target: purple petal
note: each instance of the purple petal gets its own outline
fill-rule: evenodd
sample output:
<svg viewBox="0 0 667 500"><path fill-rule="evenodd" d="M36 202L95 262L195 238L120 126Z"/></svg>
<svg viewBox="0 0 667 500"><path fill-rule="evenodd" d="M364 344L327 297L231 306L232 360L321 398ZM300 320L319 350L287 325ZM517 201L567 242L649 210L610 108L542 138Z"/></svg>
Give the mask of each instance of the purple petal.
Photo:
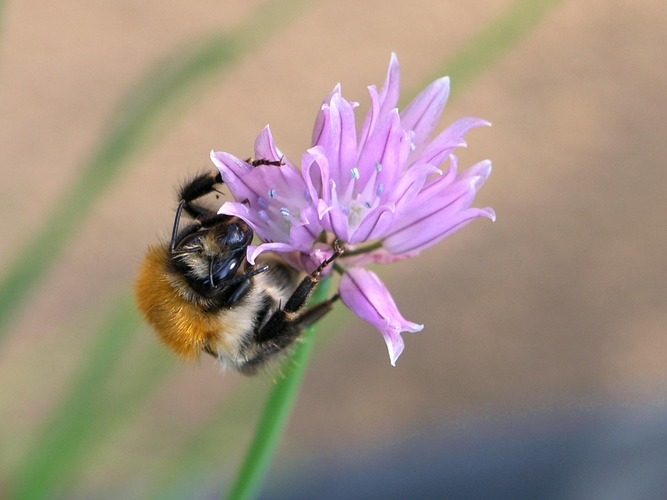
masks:
<svg viewBox="0 0 667 500"><path fill-rule="evenodd" d="M290 252L298 251L298 249L289 244L285 243L265 243L258 245L252 245L248 246L247 251L247 259L250 264L254 265L256 260L262 253L267 252L287 253Z"/></svg>
<svg viewBox="0 0 667 500"><path fill-rule="evenodd" d="M333 250L330 244L322 243L316 243L307 251L286 253L282 255L284 261L294 268L306 273L310 274L325 261L331 258L333 254ZM333 272L333 266L327 266L322 272L322 276L326 276Z"/></svg>
<svg viewBox="0 0 667 500"><path fill-rule="evenodd" d="M438 123L446 105L450 89L450 82L448 76L437 80L430 85L415 98L401 113L401 121L402 127L406 130L413 131L413 143L415 149L419 149L432 135Z"/></svg>
<svg viewBox="0 0 667 500"><path fill-rule="evenodd" d="M380 100L378 92L374 86L368 87L371 101L371 106L365 118L359 137L358 147L359 149L359 155L365 149L365 145L370 135L372 135L375 129L380 113Z"/></svg>
<svg viewBox="0 0 667 500"><path fill-rule="evenodd" d="M268 165L253 166L225 153L212 153L212 159L219 169L224 180L228 185L235 199L240 201L235 203L225 203L220 212L237 216L248 222L260 239L265 242L277 242L288 243L296 248L306 249L318 238L321 228L309 193L300 172L290 165L286 164L278 166ZM267 128L258 140L259 150L270 154L272 141Z"/></svg>
<svg viewBox="0 0 667 500"><path fill-rule="evenodd" d="M404 343L400 333L405 332L415 333L422 330L424 326L406 320L400 313L390 293L374 272L361 268L347 269L341 280L339 287L340 296L343 303L360 317L374 326L383 336L388 348L391 364L395 366L396 361L404 349Z"/></svg>
<svg viewBox="0 0 667 500"><path fill-rule="evenodd" d="M405 207L410 205L424 185L429 176L437 174L442 175L442 171L430 164L420 164L411 166L404 175L399 178L396 186L392 191L392 195L391 199L396 203L397 208L397 212L401 212Z"/></svg>
<svg viewBox="0 0 667 500"><path fill-rule="evenodd" d="M250 164L234 156L224 152L217 152L211 151L211 160L220 172L223 180L236 200L255 199L257 195L256 191L246 183L245 177L253 168Z"/></svg>
<svg viewBox="0 0 667 500"><path fill-rule="evenodd" d="M366 214L360 224L354 231L348 241L353 244L360 243L382 237L391 226L393 222L396 208L393 204L385 204L377 207Z"/></svg>
<svg viewBox="0 0 667 500"><path fill-rule="evenodd" d="M302 157L302 176L306 185L308 194L312 203L317 203L317 200L321 199L328 204L331 202L330 191L330 175L329 162L324 150L321 146L316 146L308 150Z"/></svg>
<svg viewBox="0 0 667 500"><path fill-rule="evenodd" d="M320 215L320 221L323 228L332 233L339 239L345 242L350 242L350 231L348 215L344 213L342 207L338 206L326 205L321 199L318 208L318 212Z"/></svg>
<svg viewBox="0 0 667 500"><path fill-rule="evenodd" d="M490 209L470 208L477 192L491 173L491 162L485 161L479 163L451 182L451 175L444 176L429 184L415 199L409 208L402 212L390 232L383 241L383 245L390 253L398 255L415 255L436 244L460 229L476 218L485 217L495 220L495 213ZM450 171L456 172L456 160L453 156Z"/></svg>
<svg viewBox="0 0 667 500"><path fill-rule="evenodd" d="M263 224L258 219L256 222L253 212L249 210L246 204L239 202L225 202L218 211L219 214L223 214L238 217L247 222L256 233L256 226Z"/></svg>
<svg viewBox="0 0 667 500"><path fill-rule="evenodd" d="M464 118L457 121L451 125L436 137L429 145L425 147L423 153L419 155L419 162L430 163L437 166L444 162L449 155L458 147L465 147L466 143L463 137L471 130L483 126L491 126L489 122L482 119L474 118Z"/></svg>
<svg viewBox="0 0 667 500"><path fill-rule="evenodd" d="M325 118L324 115L324 111L328 106L333 96L341 93L341 87L338 83L334 88L324 100L320 110L318 114L313 128L312 139L312 145L315 145L319 142L323 127Z"/></svg>
<svg viewBox="0 0 667 500"><path fill-rule="evenodd" d="M475 219L483 217L495 220L495 212L490 208L479 209L475 207L452 214L434 214L434 218L439 215L442 220L442 224L419 224L411 227L407 227L393 236L383 241L385 248L391 253L404 258L413 257L434 246L463 228Z"/></svg>
<svg viewBox="0 0 667 500"><path fill-rule="evenodd" d="M396 54L392 52L385 82L379 94L380 108L380 114L383 115L395 108L397 108L400 91L400 68Z"/></svg>
<svg viewBox="0 0 667 500"><path fill-rule="evenodd" d="M323 123L321 132L315 145L321 147L329 162L330 177L338 184L339 190L344 191L352 180L350 174L351 169L356 166L357 154L357 141L354 109L355 105L336 93L331 98L329 105L322 110Z"/></svg>
<svg viewBox="0 0 667 500"><path fill-rule="evenodd" d="M276 146L268 124L262 131L262 132L257 136L254 147L256 159L265 159L271 161L281 161L293 168L293 165L284 156L280 150Z"/></svg>
<svg viewBox="0 0 667 500"><path fill-rule="evenodd" d="M361 151L369 137L373 134L378 121L383 119L391 111L397 107L400 90L400 68L396 54L392 52L386 78L383 88L378 92L377 88L373 85L368 88L371 100L371 107L365 119L361 130L359 143Z"/></svg>
<svg viewBox="0 0 667 500"><path fill-rule="evenodd" d="M381 120L373 134L368 140L360 156L358 166L362 180L372 178L374 169L379 171L378 182L382 182L387 189L392 189L397 178L403 174L403 167L409 153L409 139L401 126L398 110L392 110L385 119Z"/></svg>

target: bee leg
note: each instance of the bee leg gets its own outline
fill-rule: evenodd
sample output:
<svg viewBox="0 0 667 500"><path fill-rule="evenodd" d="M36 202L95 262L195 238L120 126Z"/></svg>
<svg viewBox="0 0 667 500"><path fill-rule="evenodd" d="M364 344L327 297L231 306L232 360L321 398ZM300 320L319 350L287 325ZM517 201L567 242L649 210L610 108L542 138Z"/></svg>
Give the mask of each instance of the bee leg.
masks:
<svg viewBox="0 0 667 500"><path fill-rule="evenodd" d="M337 293L325 301L305 309L290 321L290 326L297 329L299 332L313 325L323 317L331 310L334 303L339 299L339 295Z"/></svg>
<svg viewBox="0 0 667 500"><path fill-rule="evenodd" d="M255 338L257 342L261 342L272 341L283 332L288 325L297 321L300 316L307 313L299 313L309 300L319 283L322 271L343 253L343 248L336 242L334 245L334 252L332 256L321 264L311 274L306 276L297 287L288 300L285 305L275 312L261 329L256 332Z"/></svg>
<svg viewBox="0 0 667 500"><path fill-rule="evenodd" d="M246 375L256 374L258 368L265 365L266 360L290 346L298 338L302 331L317 322L331 310L334 302L339 298L338 293L327 300L306 309L298 315L288 316L281 326L274 324L275 330L267 329L268 324L262 329L267 337L264 341L254 344L246 353L246 360L238 369ZM282 312L278 311L274 317Z"/></svg>
<svg viewBox="0 0 667 500"><path fill-rule="evenodd" d="M198 204L194 203L195 200L215 190L215 185L223 183L220 172L211 172L199 175L182 186L179 191L179 198L184 209L192 218L197 219L205 218L215 215L214 212Z"/></svg>
<svg viewBox="0 0 667 500"><path fill-rule="evenodd" d="M177 208L172 231L171 242L171 250L174 251L177 245L178 241L204 227L210 227L217 223L231 218L231 216L217 213L195 202L198 199L216 190L215 185L224 183L219 172L211 172L198 175L182 186L179 190L179 204ZM184 211L195 221L179 231L181 218Z"/></svg>
<svg viewBox="0 0 667 500"><path fill-rule="evenodd" d="M285 305L273 313L267 322L255 332L255 341L247 354L247 359L242 368L243 373L252 374L265 359L289 346L300 335L301 331L315 323L331 310L334 302L339 298L337 294L325 301L305 309L303 309L319 284L322 271L343 253L343 248L336 243L334 247L334 254L309 275L304 278L290 297Z"/></svg>

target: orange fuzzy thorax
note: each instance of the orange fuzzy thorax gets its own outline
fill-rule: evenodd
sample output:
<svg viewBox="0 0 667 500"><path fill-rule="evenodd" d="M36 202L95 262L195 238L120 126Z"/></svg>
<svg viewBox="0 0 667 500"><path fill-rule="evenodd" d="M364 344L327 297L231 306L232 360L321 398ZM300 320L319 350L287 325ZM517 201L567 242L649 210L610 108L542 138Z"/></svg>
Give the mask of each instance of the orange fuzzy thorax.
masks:
<svg viewBox="0 0 667 500"><path fill-rule="evenodd" d="M220 332L226 331L217 315L207 314L181 294L178 289L181 278L169 272L168 261L168 251L165 247L155 246L149 248L136 284L136 296L139 309L154 328L163 343L181 357L188 359L197 359L204 348L209 345L225 343L220 337ZM184 291L185 284L181 280L180 288Z"/></svg>

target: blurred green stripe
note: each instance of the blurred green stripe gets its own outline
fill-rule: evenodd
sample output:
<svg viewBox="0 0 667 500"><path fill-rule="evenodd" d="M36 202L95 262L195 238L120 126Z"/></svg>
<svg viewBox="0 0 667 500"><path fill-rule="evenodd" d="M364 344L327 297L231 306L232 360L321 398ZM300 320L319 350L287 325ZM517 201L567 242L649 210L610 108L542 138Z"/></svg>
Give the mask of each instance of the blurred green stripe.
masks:
<svg viewBox="0 0 667 500"><path fill-rule="evenodd" d="M451 95L454 96L464 89L483 72L488 70L494 63L518 44L533 29L534 29L561 0L519 0L510 6L495 20L476 36L451 59L444 64L436 71L428 82L445 75L449 75L453 81Z"/></svg>
<svg viewBox="0 0 667 500"><path fill-rule="evenodd" d="M76 234L94 203L107 190L123 171L131 157L146 146L146 138L170 106L208 76L228 67L253 48L267 41L275 32L285 29L288 21L313 2L306 0L266 0L253 12L248 15L245 22L230 33L211 37L200 45L189 50L179 49L154 69L130 94L119 108L118 114L123 117L112 128L90 160L83 165L80 177L67 191L53 209L48 211L43 225L17 253L16 258L0 281L0 342L7 336L11 322L33 290L62 253L67 242ZM255 28L262 25L261 31Z"/></svg>
<svg viewBox="0 0 667 500"><path fill-rule="evenodd" d="M72 466L84 449L89 447L95 438L95 429L101 406L104 406L103 393L100 389L104 386L113 370L122 356L136 338L141 321L134 307L132 297L124 295L112 309L111 313L96 336L97 341L86 358L68 396L63 399L59 406L49 418L43 430L28 454L23 464L19 466L12 486L12 497L24 499L43 498L54 492L56 486L66 480L73 472Z"/></svg>
<svg viewBox="0 0 667 500"><path fill-rule="evenodd" d="M48 221L19 256L14 266L0 285L0 341L14 313L57 258L68 240L83 222L87 211L118 175L129 159L145 145L145 136L165 112L165 108L210 73L229 66L248 49L265 41L304 5L311 3L303 0L267 1L248 17L249 21L231 35L213 37L186 56L175 57L160 65L126 100L120 109L125 118L115 126L96 154L86 165L79 179L52 213ZM70 396L61 405L16 475L15 488L21 498L35 498L51 492L79 473L86 454L103 440L93 430L99 428L102 415L90 411L96 407L113 410L116 425L129 415L130 411L156 388L170 365L162 360L143 363L143 375L128 393L112 402L100 396L100 381L106 378L131 345L130 338L135 335L141 322L136 314L132 299L125 296L115 312L115 317L99 336L101 346L92 351L87 366L73 386ZM256 34L253 26L259 22L270 27Z"/></svg>
<svg viewBox="0 0 667 500"><path fill-rule="evenodd" d="M94 440L83 440L79 437L78 451L70 457L67 476L60 478L49 491L65 498L77 480L81 479L85 472L94 468L96 463L95 458L110 448L114 441L130 424L138 415L156 389L162 385L177 365L177 358L158 346L155 339L155 344L138 363L128 369L125 362L115 366L109 374L109 383L101 388L100 403L96 412L92 417ZM147 333L143 320L137 314L133 332L137 337ZM129 308L134 309L133 298L128 298L127 309L118 313L122 315L130 313ZM124 352L120 352L119 356L124 356Z"/></svg>
<svg viewBox="0 0 667 500"><path fill-rule="evenodd" d="M153 487L146 497L163 500L196 497L201 493L210 492L211 479L215 477L215 483L219 485L222 481L229 480L229 471L220 471L220 467L230 467L238 462L237 456L231 455L244 452L243 445L249 441L248 415L257 415L261 411L261 407L269 389L268 381L261 376L244 380L223 401L204 424L193 430L190 437L185 439L179 451L171 459L167 460L158 476L152 479Z"/></svg>

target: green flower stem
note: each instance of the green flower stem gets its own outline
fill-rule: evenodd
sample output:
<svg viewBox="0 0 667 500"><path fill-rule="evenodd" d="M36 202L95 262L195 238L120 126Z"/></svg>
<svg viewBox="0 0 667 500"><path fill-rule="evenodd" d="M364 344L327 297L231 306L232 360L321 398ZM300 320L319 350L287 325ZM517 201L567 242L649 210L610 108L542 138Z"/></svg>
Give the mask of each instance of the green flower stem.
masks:
<svg viewBox="0 0 667 500"><path fill-rule="evenodd" d="M310 327L302 336L290 360L286 363L284 376L276 382L270 393L253 441L239 472L236 477L227 499L232 500L242 500L254 498L257 494L275 453L281 437L292 413L312 353L316 327ZM324 300L330 287L330 279L326 278L319 286L310 303L315 304Z"/></svg>
<svg viewBox="0 0 667 500"><path fill-rule="evenodd" d="M382 241L377 241L375 242L363 247L357 248L353 250L348 250L340 257L342 258L360 255L366 253L382 248Z"/></svg>

